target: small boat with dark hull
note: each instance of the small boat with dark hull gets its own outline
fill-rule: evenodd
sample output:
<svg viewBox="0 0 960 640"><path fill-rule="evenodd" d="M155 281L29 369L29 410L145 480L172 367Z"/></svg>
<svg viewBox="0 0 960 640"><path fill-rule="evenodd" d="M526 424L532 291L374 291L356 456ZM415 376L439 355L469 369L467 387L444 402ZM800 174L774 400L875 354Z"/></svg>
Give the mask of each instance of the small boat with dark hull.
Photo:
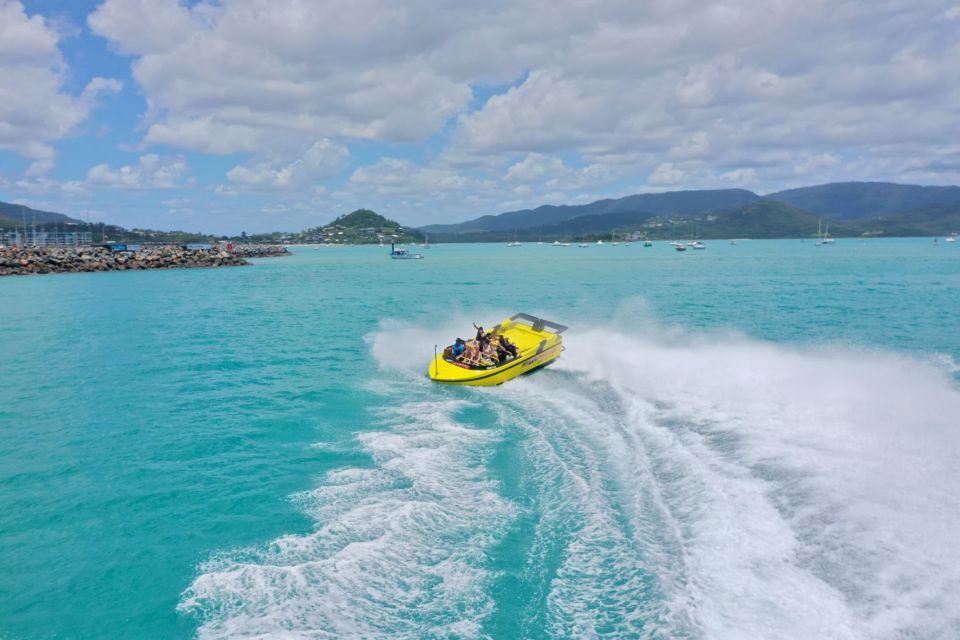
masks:
<svg viewBox="0 0 960 640"><path fill-rule="evenodd" d="M493 337L504 336L516 347L517 355L509 355L502 361L481 358L478 354L472 357L468 353L478 351L478 345L468 343L468 351L462 356L454 357L452 347L445 348L443 352L435 356L428 373L432 380L447 384L481 386L495 386L519 376L547 365L559 357L563 350L561 334L567 330L566 326L524 313L519 313L503 321L486 333Z"/></svg>

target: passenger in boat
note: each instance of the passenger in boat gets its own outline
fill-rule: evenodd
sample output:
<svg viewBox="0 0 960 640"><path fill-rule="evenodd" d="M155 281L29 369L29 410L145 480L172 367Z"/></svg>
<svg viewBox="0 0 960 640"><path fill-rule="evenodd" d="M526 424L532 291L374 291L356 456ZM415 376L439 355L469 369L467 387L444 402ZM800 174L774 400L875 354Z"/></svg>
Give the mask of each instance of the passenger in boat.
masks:
<svg viewBox="0 0 960 640"><path fill-rule="evenodd" d="M455 342L451 350L451 354L455 360L456 359L464 354L466 347L465 343L461 337L457 337Z"/></svg>
<svg viewBox="0 0 960 640"><path fill-rule="evenodd" d="M493 362L497 360L497 353L495 348L493 345L492 340L486 339L481 342L481 352L483 359Z"/></svg>
<svg viewBox="0 0 960 640"><path fill-rule="evenodd" d="M472 365L479 365L481 358L481 352L477 342L475 341L471 341L466 343L465 344L465 351L461 357L461 361Z"/></svg>
<svg viewBox="0 0 960 640"><path fill-rule="evenodd" d="M493 343L496 350L498 363L504 363L508 358L510 354L509 353L504 346L503 340L503 336L494 336Z"/></svg>
<svg viewBox="0 0 960 640"><path fill-rule="evenodd" d="M514 357L516 357L520 354L517 346L509 340L506 335L500 335L500 346Z"/></svg>
<svg viewBox="0 0 960 640"><path fill-rule="evenodd" d="M479 342L483 340L486 335L482 326L479 326L475 323L472 324L477 331L475 339Z"/></svg>

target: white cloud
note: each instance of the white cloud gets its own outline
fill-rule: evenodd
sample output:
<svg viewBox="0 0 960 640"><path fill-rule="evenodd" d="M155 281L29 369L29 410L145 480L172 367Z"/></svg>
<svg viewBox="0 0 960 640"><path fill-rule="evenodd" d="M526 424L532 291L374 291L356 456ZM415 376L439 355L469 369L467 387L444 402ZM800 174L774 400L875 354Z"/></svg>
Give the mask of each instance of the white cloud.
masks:
<svg viewBox="0 0 960 640"><path fill-rule="evenodd" d="M378 0L343 3L304 3L296 1L230 0L217 4L201 3L189 8L170 0L107 0L88 19L90 27L125 51L138 55L132 71L152 106L147 141L215 153L269 149L276 151L298 145L302 137L352 137L395 142L419 141L440 129L449 117L463 109L473 95L467 83L446 77L424 62L418 48L444 36L420 10Z"/></svg>
<svg viewBox="0 0 960 640"><path fill-rule="evenodd" d="M552 177L564 173L566 168L561 159L540 154L527 154L522 160L509 167L504 177L505 181L526 183L535 182L541 182L548 177Z"/></svg>
<svg viewBox="0 0 960 640"><path fill-rule="evenodd" d="M602 115L604 100L597 81L571 82L558 72L534 71L523 84L489 100L481 111L460 117L459 135L464 146L480 152L527 151L550 152L572 147L589 146L593 140L611 135ZM555 122L563 122L566 128L560 136L553 126Z"/></svg>
<svg viewBox="0 0 960 640"><path fill-rule="evenodd" d="M181 158L164 158L154 154L147 154L140 157L137 165L131 165L123 166L115 170L104 164L94 166L87 172L87 182L91 185L133 190L174 188L181 186L181 178L188 168L185 160Z"/></svg>
<svg viewBox="0 0 960 640"><path fill-rule="evenodd" d="M691 158L699 158L703 157L710 152L710 143L708 134L703 131L697 131L691 133L683 139L675 146L670 149L669 153L671 157L684 159Z"/></svg>
<svg viewBox="0 0 960 640"><path fill-rule="evenodd" d="M746 187L753 186L757 180L757 171L752 168L745 168L728 171L719 175L720 180L733 184L733 185Z"/></svg>
<svg viewBox="0 0 960 640"><path fill-rule="evenodd" d="M87 199L92 196L92 192L86 184L80 181L61 181L43 177L26 177L15 181L6 187L31 194L53 194L69 199Z"/></svg>
<svg viewBox="0 0 960 640"><path fill-rule="evenodd" d="M647 180L648 184L656 186L671 185L676 185L682 182L686 174L672 163L667 162L659 164L650 175Z"/></svg>
<svg viewBox="0 0 960 640"><path fill-rule="evenodd" d="M951 13L945 3L890 2L881 11L869 3L845 1L826 9L818 4L757 3L738 0L726 3L624 4L609 1L592 6L598 15L580 28L566 23L569 45L545 54L539 45L556 41L556 34L532 36L522 65L531 70L524 82L492 98L478 110L460 117L453 155L573 151L598 162L630 164L637 174L648 173L657 184L673 181L681 170L685 181L696 175L711 181L738 168L753 169L759 182L775 183L786 175L795 180L795 154L815 157L838 153L867 160L878 155L914 154L916 141L927 140L923 155L933 155L945 139L960 137L960 123L954 109L960 77L960 48L954 27L935 17ZM710 166L690 172L676 161L671 171L662 166L665 154L674 160L701 160ZM809 165L811 180L821 177L818 165ZM576 15L576 10L564 5L557 13ZM549 19L542 27L551 31L559 27ZM615 21L605 22L605 14L616 14Z"/></svg>
<svg viewBox="0 0 960 640"><path fill-rule="evenodd" d="M608 166L600 164L594 164L581 168L567 166L560 157L531 153L508 168L502 180L509 183L522 183L529 194L537 193L560 192L587 187L600 187L622 176Z"/></svg>
<svg viewBox="0 0 960 640"><path fill-rule="evenodd" d="M586 202L610 195L600 191L620 175L608 167L597 165L579 167L567 165L558 157L545 154L529 154L497 168L491 167L482 172L464 172L439 160L424 167L408 159L382 158L375 163L357 168L342 188L317 199L318 204L336 204L337 208L366 207L388 211L409 224L442 223L467 216L497 213L508 210L530 207L545 203Z"/></svg>
<svg viewBox="0 0 960 640"><path fill-rule="evenodd" d="M90 81L80 96L73 96L63 91L67 73L58 45L59 36L55 27L41 16L27 16L21 1L0 0L0 125L0 150L10 150L32 161L27 175L38 176L49 172L55 164L56 153L51 143L64 138L88 117L101 93L119 91L122 85L118 81L99 78Z"/></svg>
<svg viewBox="0 0 960 640"><path fill-rule="evenodd" d="M288 164L279 167L266 163L260 163L253 166L236 166L227 173L228 179L235 184L255 188L301 189L306 187L315 186L317 182L331 178L339 174L349 156L348 148L324 138L315 143L299 158Z"/></svg>
<svg viewBox="0 0 960 640"><path fill-rule="evenodd" d="M631 182L639 189L747 185L757 189L841 179L960 180L960 152L944 141L960 139L960 52L956 0L796 2L754 1L648 3L628 0L475 3L369 0L199 0L107 0L88 18L90 28L133 57L133 75L150 105L144 120L145 142L210 153L251 153L255 159L230 169L229 183L213 188L222 197L244 189L289 189L305 193L319 182L335 180L344 160L335 150L363 139L389 143L431 142L429 160L418 162L388 156L358 169L326 199L363 203L366 197L392 198L405 209L496 212L500 206L536 204L539 198L580 198L597 192L596 185ZM36 136L31 158L43 172L51 150ZM328 140L315 161L302 153L306 142ZM508 85L480 104L470 104L474 95L486 95L493 85ZM30 44L41 58L51 55L41 39Z"/></svg>
<svg viewBox="0 0 960 640"><path fill-rule="evenodd" d="M409 160L393 158L384 158L371 165L357 168L351 176L347 185L349 191L355 193L374 193L381 196L415 196L425 200L445 198L446 194L456 193L483 188L482 181L443 167L422 167Z"/></svg>
<svg viewBox="0 0 960 640"><path fill-rule="evenodd" d="M160 201L162 205L167 208L167 214L191 214L195 211L189 198L173 198Z"/></svg>
<svg viewBox="0 0 960 640"><path fill-rule="evenodd" d="M800 154L795 161L793 168L794 173L800 176L804 176L816 173L825 170L831 170L841 166L841 159L832 153L822 153L820 154Z"/></svg>
<svg viewBox="0 0 960 640"><path fill-rule="evenodd" d="M193 17L188 9L183 6L176 0L123 0L123 2L104 2L88 17L88 23L93 30L99 32L110 32L112 40L123 53L140 55L167 51L197 33L203 26Z"/></svg>

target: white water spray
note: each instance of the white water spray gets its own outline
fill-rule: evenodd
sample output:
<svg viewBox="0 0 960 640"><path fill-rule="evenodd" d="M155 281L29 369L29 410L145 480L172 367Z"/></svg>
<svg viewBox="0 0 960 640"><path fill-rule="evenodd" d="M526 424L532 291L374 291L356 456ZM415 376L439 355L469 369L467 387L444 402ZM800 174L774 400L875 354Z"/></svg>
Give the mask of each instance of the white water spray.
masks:
<svg viewBox="0 0 960 640"><path fill-rule="evenodd" d="M960 526L960 393L947 365L899 354L822 347L785 347L731 335L705 337L648 324L643 330L570 331L564 356L549 369L494 389L449 391L423 379L437 335L452 336L470 320L434 331L393 323L367 340L385 375L371 383L394 407L384 430L360 432L359 445L373 457L373 468L348 468L327 475L317 489L297 499L318 524L316 534L281 538L264 551L211 560L180 605L205 617L201 636L443 635L482 637L484 624L498 604L484 556L519 513L484 472L497 441L518 436L523 478L540 510L522 578L542 592L523 613L525 628L549 637L858 638L960 638L960 557L953 539ZM457 413L470 404L498 415L496 428L474 428Z"/></svg>

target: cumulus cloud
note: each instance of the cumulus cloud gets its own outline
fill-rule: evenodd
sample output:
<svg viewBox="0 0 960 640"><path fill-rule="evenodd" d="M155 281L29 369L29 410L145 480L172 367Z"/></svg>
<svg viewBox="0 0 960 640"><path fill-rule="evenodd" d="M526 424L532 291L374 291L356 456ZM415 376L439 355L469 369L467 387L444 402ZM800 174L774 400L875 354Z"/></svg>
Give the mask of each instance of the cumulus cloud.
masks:
<svg viewBox="0 0 960 640"><path fill-rule="evenodd" d="M126 165L114 170L105 164L100 164L93 167L87 172L87 182L91 185L133 190L146 189L158 189L173 188L181 186L181 178L188 168L185 160L181 158L164 158L155 154L147 154L140 157L137 165Z"/></svg>
<svg viewBox="0 0 960 640"><path fill-rule="evenodd" d="M70 95L64 89L67 71L58 47L60 37L55 27L40 15L28 16L21 2L12 0L0 0L0 76L3 80L0 84L0 149L10 150L32 161L28 174L35 177L49 172L55 164L56 153L52 143L65 137L90 115L100 94L120 91L122 84L116 80L97 78L92 79L79 96Z"/></svg>
<svg viewBox="0 0 960 640"><path fill-rule="evenodd" d="M528 194L542 192L546 195L552 192L561 192L588 187L599 187L622 176L610 167L600 164L593 164L582 168L567 166L560 157L531 153L508 168L503 178L504 182L522 185Z"/></svg>
<svg viewBox="0 0 960 640"><path fill-rule="evenodd" d="M960 77L960 43L952 9L945 3L886 2L881 11L871 3L848 1L830 5L734 2L723 3L685 3L627 6L605 1L587 28L566 25L572 45L542 56L534 39L525 66L532 70L524 81L486 102L480 109L460 116L455 143L461 154L575 151L597 162L632 164L638 173L649 172L653 184L683 184L694 175L702 182L748 176L773 184L796 177L795 152L814 157L841 152L865 170L879 156L902 161L883 164L893 175L868 172L859 178L894 177L907 168L918 141L925 141L924 155L934 155L944 140L960 136L960 125L954 109ZM807 164L811 181L826 175L824 164ZM618 14L615 25L603 21L609 11ZM703 173L696 161L706 162L711 170ZM942 177L956 180L959 176L955 171ZM674 162L664 166L664 154Z"/></svg>
<svg viewBox="0 0 960 640"><path fill-rule="evenodd" d="M331 178L339 174L349 156L348 148L325 138L313 144L303 156L286 165L277 166L266 163L261 163L251 166L236 166L227 173L228 179L235 184L255 188L299 189L315 186L317 182Z"/></svg>
<svg viewBox="0 0 960 640"><path fill-rule="evenodd" d="M84 182L73 180L64 181L56 180L45 177L25 177L6 184L0 182L0 186L4 186L9 189L15 189L22 192L32 194L49 194L59 196L71 200L78 200L89 199L92 195L92 191Z"/></svg>
<svg viewBox="0 0 960 640"><path fill-rule="evenodd" d="M189 198L173 198L160 201L160 204L167 208L167 214L191 214L195 211Z"/></svg>
<svg viewBox="0 0 960 640"><path fill-rule="evenodd" d="M479 215L535 206L546 203L584 203L610 195L597 190L619 177L607 167L595 165L581 167L568 165L560 158L543 154L530 154L487 175L466 172L438 160L425 166L408 159L384 157L372 164L358 167L342 187L321 200L325 203L337 203L338 207L363 206L387 209L410 224L424 224L450 221L451 216Z"/></svg>
<svg viewBox="0 0 960 640"><path fill-rule="evenodd" d="M166 51L195 34L200 25L188 9L183 6L176 0L123 0L123 2L104 2L89 16L88 21L91 28L98 32L110 32L113 41L122 53L141 55Z"/></svg>
<svg viewBox="0 0 960 640"><path fill-rule="evenodd" d="M378 195L395 196L414 196L426 199L440 199L451 193L461 193L466 190L483 189L484 185L481 180L461 174L449 168L420 166L410 160L394 158L383 158L376 163L356 169L349 179L347 187L353 192L368 193L373 192Z"/></svg>
<svg viewBox="0 0 960 640"><path fill-rule="evenodd" d="M395 142L418 141L440 129L449 117L465 107L473 94L467 83L451 79L420 59L420 47L447 36L431 22L424 7L408 8L381 0L350 2L306 3L295 1L239 0L183 6L174 0L106 0L87 20L92 29L137 58L132 72L153 106L146 141L219 154L296 145L304 137L352 137Z"/></svg>
<svg viewBox="0 0 960 640"><path fill-rule="evenodd" d="M757 182L757 173L755 169L751 168L737 169L725 172L719 175L720 180L730 183L731 185L747 187L752 186Z"/></svg>
<svg viewBox="0 0 960 640"><path fill-rule="evenodd" d="M682 170L671 163L667 162L657 166L647 179L648 184L655 186L670 185L670 186L679 184L685 179L685 174Z"/></svg>
<svg viewBox="0 0 960 640"><path fill-rule="evenodd" d="M252 153L255 159L232 168L227 176L232 189L301 189L335 177L347 158L336 151L359 139L401 144L439 141L444 148L425 162L388 157L354 171L334 197L350 199L372 194L417 203L479 208L540 198L580 199L596 185L629 180L635 188L684 188L738 185L759 189L838 179L913 179L940 182L960 181L960 152L945 141L960 139L960 38L955 0L866 2L862 0L798 3L749 1L648 3L631 0L557 0L546 7L536 0L478 3L370 0L200 0L105 0L87 20L91 28L133 59L133 75L147 99L145 142L210 153ZM327 140L314 161L303 150L305 141ZM32 158L44 169L44 148L37 147Z"/></svg>
<svg viewBox="0 0 960 640"><path fill-rule="evenodd" d="M40 15L28 16L19 1L0 0L0 77L3 81L0 85L0 149L7 149L33 161L28 171L29 176L43 175L53 168L57 156L52 143L65 137L89 116L100 93L120 91L121 85L118 81L99 78L92 79L79 97L70 95L63 88L67 72L58 46L59 36L56 29Z"/></svg>

